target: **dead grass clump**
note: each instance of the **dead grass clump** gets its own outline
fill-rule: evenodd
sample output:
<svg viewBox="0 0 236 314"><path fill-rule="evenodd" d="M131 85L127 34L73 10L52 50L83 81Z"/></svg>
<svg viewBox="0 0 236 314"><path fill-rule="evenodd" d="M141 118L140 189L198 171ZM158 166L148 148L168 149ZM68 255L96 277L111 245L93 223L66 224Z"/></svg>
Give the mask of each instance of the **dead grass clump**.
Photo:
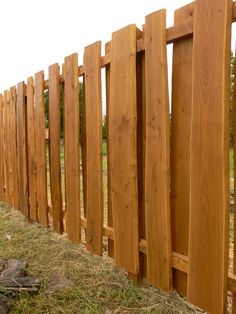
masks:
<svg viewBox="0 0 236 314"><path fill-rule="evenodd" d="M11 308L10 313L32 313L36 314L49 313L71 313L166 313L201 313L188 304L177 294L168 295L157 289L147 286L136 285L129 281L125 272L116 268L112 260L107 257L102 258L94 256L86 251L83 246L70 242L63 236L57 235L50 230L42 227L37 224L29 224L26 220L19 212L12 210L3 204L0 209L0 257L7 259L12 258L23 259L28 262L28 271L33 275L39 275L42 281L42 285L39 294L31 295L24 293L11 294L3 293L10 298Z"/></svg>

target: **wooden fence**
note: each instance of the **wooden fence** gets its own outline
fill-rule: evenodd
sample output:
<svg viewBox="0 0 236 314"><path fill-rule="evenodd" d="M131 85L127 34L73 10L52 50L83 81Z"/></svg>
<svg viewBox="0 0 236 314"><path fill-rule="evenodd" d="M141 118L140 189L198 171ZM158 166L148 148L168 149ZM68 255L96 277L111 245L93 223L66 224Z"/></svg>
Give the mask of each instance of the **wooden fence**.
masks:
<svg viewBox="0 0 236 314"><path fill-rule="evenodd" d="M227 290L233 295L233 313L236 313L236 249L233 254L233 271L228 269L229 251L229 96L231 23L236 21L236 3L230 0L198 0L175 11L175 25L166 29L166 12L163 10L147 15L142 32L134 25L130 25L112 34L112 40L105 46L105 55L101 56L101 42L97 42L85 48L83 64L79 66L77 53L67 57L62 67L56 64L49 67L49 76L46 81L42 71L0 95L0 200L13 206L31 220L46 226L52 224L56 233L66 232L71 240L79 242L83 239L81 231L85 229L86 248L94 254L103 255L104 238L108 238L108 254L115 259L117 265L125 269L133 280L147 279L151 284L168 292L175 289L192 303L211 313L225 313L227 304ZM106 69L107 156L107 184L104 183L102 148L102 91L101 68ZM169 109L166 45L173 44L172 92L171 115ZM49 90L49 148L45 140L45 111L44 96L45 90ZM83 81L83 134L80 142L79 87L79 76ZM63 85L64 129L63 146L60 129L60 85ZM236 88L234 95L233 117L236 117ZM107 188L109 206L105 206L104 197Z"/></svg>

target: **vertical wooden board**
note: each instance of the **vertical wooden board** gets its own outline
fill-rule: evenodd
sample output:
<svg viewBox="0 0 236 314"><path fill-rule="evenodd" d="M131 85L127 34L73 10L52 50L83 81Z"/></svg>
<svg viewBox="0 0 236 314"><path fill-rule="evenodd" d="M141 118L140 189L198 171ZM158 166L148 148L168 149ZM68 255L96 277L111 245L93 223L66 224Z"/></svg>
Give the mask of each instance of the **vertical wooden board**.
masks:
<svg viewBox="0 0 236 314"><path fill-rule="evenodd" d="M30 217L33 221L37 221L37 193L36 195L37 188L36 165L36 157L35 134L35 123L34 100L34 82L31 76L27 81L27 130L28 134L27 138L28 142L28 161L29 183L29 209Z"/></svg>
<svg viewBox="0 0 236 314"><path fill-rule="evenodd" d="M85 135L86 139L85 154L86 178L86 216L87 220L86 237L86 248L93 253L98 255L102 255L103 247L103 188L102 165L102 106L101 83L101 42L98 42L86 47L84 51L85 81L86 88L85 91L85 106L83 112L85 116L86 124Z"/></svg>
<svg viewBox="0 0 236 314"><path fill-rule="evenodd" d="M65 95L64 114L64 127L65 149L65 191L66 199L67 221L67 233L70 240L80 242L81 238L80 221L80 166L79 143L79 100L78 77L78 56L76 53L65 58L65 76L64 91Z"/></svg>
<svg viewBox="0 0 236 314"><path fill-rule="evenodd" d="M234 86L232 104L232 114L233 134L233 150L234 168L234 191L236 191L236 78L234 75ZM233 273L236 274L236 223L235 196L234 197L234 238L233 257ZM236 294L233 294L232 297L232 313L235 314L236 312ZM236 62L234 65L234 73L236 73Z"/></svg>
<svg viewBox="0 0 236 314"><path fill-rule="evenodd" d="M138 193L137 170L137 122L136 67L136 25L131 25L112 34L111 59L110 88L109 129L109 158L111 193L111 199L113 215L115 258L117 265L125 269L132 274L139 274L139 248L138 244L139 240L138 229Z"/></svg>
<svg viewBox="0 0 236 314"><path fill-rule="evenodd" d="M188 38L174 43L173 50L172 90L171 125L171 150L170 161L171 183L171 223L172 247L173 251L180 253L188 257L189 222L189 199L190 177L190 143L191 123L192 101L192 54L193 38ZM187 296L187 274L173 268L173 287L182 295ZM194 7L190 4L175 11L175 24L179 24L192 16Z"/></svg>
<svg viewBox="0 0 236 314"><path fill-rule="evenodd" d="M0 96L0 201L3 202L4 200L4 188L5 184L4 175L4 138L3 113L3 98L1 93Z"/></svg>
<svg viewBox="0 0 236 314"><path fill-rule="evenodd" d="M23 81L17 85L17 130L18 152L18 166L19 188L19 207L21 212L27 217L29 216L28 197L28 190L27 167L27 124L26 113L25 90L25 85Z"/></svg>
<svg viewBox="0 0 236 314"><path fill-rule="evenodd" d="M17 159L18 161L17 146L17 99L16 88L15 86L10 89L10 116L11 132L10 136L11 154L12 175L13 199L13 204L15 209L19 209L19 195L18 174L18 164Z"/></svg>
<svg viewBox="0 0 236 314"><path fill-rule="evenodd" d="M62 220L63 216L62 207L62 201L61 178L61 173L60 150L60 86L59 81L60 69L58 64L55 64L49 67L49 140L49 149L50 171L51 194L53 213L53 222L54 230L59 233L63 233L63 225Z"/></svg>
<svg viewBox="0 0 236 314"><path fill-rule="evenodd" d="M146 106L146 97L145 74L145 52L141 52L137 54L136 66L137 70L136 79L137 77L137 151L138 173L138 188L139 220L139 239L146 240L145 211L145 197L144 199L145 191L145 135ZM140 282L143 278L147 278L147 255L139 251L139 257L140 269L139 280ZM145 38L145 29L139 36Z"/></svg>
<svg viewBox="0 0 236 314"><path fill-rule="evenodd" d="M9 113L10 109L9 100L9 91L7 90L5 91L4 92L4 133L5 139L4 146L5 150L4 154L5 172L5 190L6 202L10 205L12 205L11 198L12 191L11 190L11 174L10 155L10 130L9 125L10 120Z"/></svg>
<svg viewBox="0 0 236 314"><path fill-rule="evenodd" d="M193 69L193 92L191 148L190 161L190 220L188 295L188 300L209 313L223 313L226 309L227 274L228 268L228 249L229 191L229 100L230 41L232 14L232 1L224 0L197 0L195 4L194 13Z"/></svg>
<svg viewBox="0 0 236 314"><path fill-rule="evenodd" d="M234 191L236 191L236 78L234 75L234 86L232 104L232 114L233 134L233 150L234 168ZM235 201L234 202L234 239L233 258L233 273L236 274L236 222L235 205ZM233 294L232 299L232 313L235 314L236 312L236 294ZM234 65L234 73L236 73L236 62ZM234 198L235 199L235 195Z"/></svg>
<svg viewBox="0 0 236 314"><path fill-rule="evenodd" d="M107 195L108 199L107 206L107 214L108 226L113 227L113 219L111 203L111 186L110 182L111 174L110 176L109 155L109 117L110 97L110 64L107 64L105 72L106 70L105 76L106 74L106 117L107 147ZM114 258L114 240L110 239L108 239L108 255L113 258ZM109 41L105 46L105 53L108 54L111 52L111 44Z"/></svg>
<svg viewBox="0 0 236 314"><path fill-rule="evenodd" d="M45 226L48 226L48 206L47 173L46 154L45 131L45 117L44 94L44 73L45 72L41 71L35 74L35 133L36 155L36 163L37 181L36 185L37 189L38 218L39 223Z"/></svg>
<svg viewBox="0 0 236 314"><path fill-rule="evenodd" d="M168 86L167 67L166 42L166 14L165 9L151 14L146 17L145 30L145 48L146 96L146 114L145 137L146 141L145 154L145 204L146 226L147 252L147 278L150 283L166 291L170 291L172 286L171 273L171 245L170 222L170 170L169 127L170 123L169 118Z"/></svg>

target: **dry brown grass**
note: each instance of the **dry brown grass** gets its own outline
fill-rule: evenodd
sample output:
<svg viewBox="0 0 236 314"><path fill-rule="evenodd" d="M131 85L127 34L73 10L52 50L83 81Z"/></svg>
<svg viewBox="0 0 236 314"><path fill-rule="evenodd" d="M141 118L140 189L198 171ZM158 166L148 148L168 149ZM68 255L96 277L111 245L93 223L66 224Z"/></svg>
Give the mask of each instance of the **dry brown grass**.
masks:
<svg viewBox="0 0 236 314"><path fill-rule="evenodd" d="M61 236L54 233L49 229L45 229L37 224L29 224L26 220L20 213L9 208L2 204L0 208L0 258L15 258L24 259L28 262L30 274L39 275L42 280L42 286L40 292L34 295L30 295L26 293L7 294L12 305L10 313L32 313L36 314L47 313L125 313L201 313L184 301L179 295L175 293L168 295L161 291L147 285L137 285L129 281L125 272L116 268L113 261L106 256L102 258L94 256L89 253L85 250L83 245L78 245L67 240L65 236Z"/></svg>

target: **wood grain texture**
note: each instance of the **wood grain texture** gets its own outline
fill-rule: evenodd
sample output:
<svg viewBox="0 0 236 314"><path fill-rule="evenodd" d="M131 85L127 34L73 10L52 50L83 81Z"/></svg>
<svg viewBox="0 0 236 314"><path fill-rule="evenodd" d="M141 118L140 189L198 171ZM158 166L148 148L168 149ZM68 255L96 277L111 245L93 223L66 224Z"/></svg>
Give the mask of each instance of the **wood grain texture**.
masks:
<svg viewBox="0 0 236 314"><path fill-rule="evenodd" d="M7 90L5 91L4 92L4 154L5 174L5 194L6 202L10 205L12 205L12 182L11 161L11 156L10 135L10 103L9 91Z"/></svg>
<svg viewBox="0 0 236 314"><path fill-rule="evenodd" d="M194 16L193 66L193 91L192 96L193 102L190 165L190 223L189 256L188 301L202 308L209 313L223 313L226 309L227 275L228 266L229 202L229 95L230 87L229 83L230 57L230 41L232 14L232 1L224 0L199 0L195 1Z"/></svg>
<svg viewBox="0 0 236 314"><path fill-rule="evenodd" d="M11 126L10 127L11 133L10 137L11 153L12 177L13 191L13 204L15 209L19 209L19 192L18 171L18 162L17 141L17 99L16 88L15 86L10 88L10 122Z"/></svg>
<svg viewBox="0 0 236 314"><path fill-rule="evenodd" d="M1 93L0 95L0 201L4 202L3 201L5 200L4 189L5 184L4 171L4 135L3 116L3 97Z"/></svg>
<svg viewBox="0 0 236 314"><path fill-rule="evenodd" d="M50 177L51 199L53 210L53 224L54 230L58 233L63 233L62 213L62 201L61 172L60 149L60 85L59 81L60 69L58 64L54 64L49 67L49 150L50 172Z"/></svg>
<svg viewBox="0 0 236 314"><path fill-rule="evenodd" d="M37 184L37 193L38 215L38 219L39 223L45 226L48 226L48 201L47 178L47 171L46 154L45 131L45 116L44 93L44 73L45 72L41 71L35 74L35 126L36 160Z"/></svg>
<svg viewBox="0 0 236 314"><path fill-rule="evenodd" d="M105 73L106 77L106 116L107 136L107 192L108 201L107 204L107 210L108 226L113 227L113 216L112 212L111 193L111 185L110 181L111 179L109 161L109 118L110 98L110 65L109 63L106 67ZM108 255L113 258L114 258L114 241L110 239L108 239ZM110 54L111 50L111 44L109 41L105 46L105 52L106 54Z"/></svg>
<svg viewBox="0 0 236 314"><path fill-rule="evenodd" d="M146 110L146 95L145 72L145 53L143 52L137 54L136 67L137 94L137 154L138 176L138 206L139 228L139 239L146 240L145 207L145 197L144 199L145 191L145 132ZM140 267L139 276L138 280L140 281L144 278L147 278L147 260L146 255L141 252L139 254L139 261ZM140 38L144 38L145 34L139 30L138 35Z"/></svg>
<svg viewBox="0 0 236 314"><path fill-rule="evenodd" d="M173 152L170 157L171 171L171 213L172 249L184 255L188 256L189 215L190 177L190 144L192 101L192 54L193 38L187 38L175 43L173 47L173 60L172 83L172 100L171 123L171 152ZM182 295L187 296L187 274L173 269L173 284L175 289ZM175 11L175 25L190 18L192 11L189 5Z"/></svg>
<svg viewBox="0 0 236 314"><path fill-rule="evenodd" d="M28 180L27 157L27 118L26 113L27 115L25 96L25 86L24 82L17 83L17 130L18 152L18 166L19 188L19 201L20 211L27 217L29 217L28 190Z"/></svg>
<svg viewBox="0 0 236 314"><path fill-rule="evenodd" d="M65 191L66 199L67 221L67 231L69 239L76 242L80 242L81 238L80 221L80 166L79 143L79 101L78 78L78 56L76 53L65 58L65 81L64 90L65 94L64 113L64 127L65 149Z"/></svg>
<svg viewBox="0 0 236 314"><path fill-rule="evenodd" d="M98 42L86 47L84 51L85 81L85 105L83 113L85 116L86 123L85 134L86 138L85 153L86 179L86 216L87 220L86 239L86 247L89 251L98 255L102 255L103 249L103 188L102 165L102 106L101 83L101 42Z"/></svg>
<svg viewBox="0 0 236 314"><path fill-rule="evenodd" d="M36 143L35 132L35 127L34 94L34 81L32 77L27 79L27 128L28 134L27 138L28 142L28 161L29 183L29 207L30 217L33 221L37 221L37 188L36 165L36 148L35 141Z"/></svg>
<svg viewBox="0 0 236 314"><path fill-rule="evenodd" d="M233 134L233 146L234 164L234 191L236 191L236 81L234 76L234 86L232 104L232 114ZM236 312L236 291L234 295L233 293L232 304L232 313L235 314ZM236 274L236 247L234 244L233 267L233 273ZM236 243L236 216L234 213L234 243ZM234 65L234 73L236 73L236 62Z"/></svg>
<svg viewBox="0 0 236 314"><path fill-rule="evenodd" d="M109 123L109 163L111 179L111 199L113 215L115 254L115 259L118 266L122 267L132 274L139 274L138 227L138 193L137 170L137 122L136 67L136 25L131 25L112 34L111 55L110 94Z"/></svg>
<svg viewBox="0 0 236 314"><path fill-rule="evenodd" d="M170 170L169 127L170 123L169 118L168 84L167 69L166 40L166 13L164 9L147 16L145 22L145 43L146 49L145 53L146 93L146 114L145 137L146 141L145 154L145 205L147 252L147 278L150 283L168 292L172 289L171 262L171 244L170 221Z"/></svg>

